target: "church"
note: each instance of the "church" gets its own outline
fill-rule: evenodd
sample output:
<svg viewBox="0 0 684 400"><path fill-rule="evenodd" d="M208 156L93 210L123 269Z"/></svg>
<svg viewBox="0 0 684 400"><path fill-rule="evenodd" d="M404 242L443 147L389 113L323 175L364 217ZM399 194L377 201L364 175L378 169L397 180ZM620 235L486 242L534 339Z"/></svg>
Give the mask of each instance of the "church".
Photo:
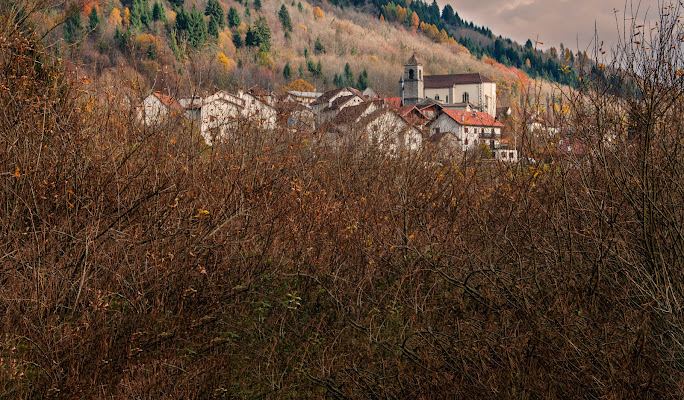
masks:
<svg viewBox="0 0 684 400"><path fill-rule="evenodd" d="M496 117L496 83L478 73L439 75L424 75L422 65L413 54L404 66L404 73L400 80L400 91L403 106L411 106L426 103L426 101L435 101L445 105L464 106L470 104L493 117Z"/></svg>

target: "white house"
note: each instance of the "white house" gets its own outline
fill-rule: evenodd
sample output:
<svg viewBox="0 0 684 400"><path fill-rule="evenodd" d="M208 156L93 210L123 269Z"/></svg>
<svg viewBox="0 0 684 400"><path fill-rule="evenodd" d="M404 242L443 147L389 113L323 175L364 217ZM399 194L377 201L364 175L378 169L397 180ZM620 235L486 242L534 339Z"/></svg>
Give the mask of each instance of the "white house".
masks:
<svg viewBox="0 0 684 400"><path fill-rule="evenodd" d="M153 92L145 98L137 109L137 119L147 126L150 126L158 124L166 120L171 116L179 116L183 114L183 108L173 97L157 92Z"/></svg>
<svg viewBox="0 0 684 400"><path fill-rule="evenodd" d="M422 133L418 128L408 123L405 119L401 117L397 111L389 108L380 108L362 118L359 122L358 129L366 134L371 143L379 146L388 150L392 153L396 153L403 150L418 151L422 145Z"/></svg>
<svg viewBox="0 0 684 400"><path fill-rule="evenodd" d="M404 66L404 74L400 80L400 90L403 106L415 105L426 99L433 99L445 104L456 103L470 103L492 116L496 117L497 100L496 93L496 83L490 79L478 73L439 75L423 75L423 65L413 55Z"/></svg>
<svg viewBox="0 0 684 400"><path fill-rule="evenodd" d="M475 148L479 143L480 136L500 137L503 124L497 121L489 114L480 112L456 110L442 110L438 117L434 120L430 126L430 137L441 142L444 137L449 136L445 143L451 143L451 146L464 151L470 148Z"/></svg>
<svg viewBox="0 0 684 400"><path fill-rule="evenodd" d="M239 91L237 95L244 103L244 107L241 111L241 116L245 118L251 123L255 124L261 128L272 130L276 127L278 120L278 113L276 108L262 101L256 96L252 94L240 91Z"/></svg>
<svg viewBox="0 0 684 400"><path fill-rule="evenodd" d="M340 102L334 103L341 97L357 96L362 101L366 100L361 92L353 88L345 87L329 91L324 93L318 97L311 103L312 109L317 117L317 123L320 125L333 119L337 113L332 110L340 109ZM355 105L361 103L357 99L344 106Z"/></svg>
<svg viewBox="0 0 684 400"><path fill-rule="evenodd" d="M200 133L207 143L211 145L216 139L224 139L230 137L230 133L236 130L240 122L241 111L245 108L245 102L241 99L231 94L224 91L220 91L199 101L195 98L186 105L188 119L194 119L197 123Z"/></svg>
<svg viewBox="0 0 684 400"><path fill-rule="evenodd" d="M324 124L328 122L333 120L336 116L346 108L351 107L357 106L362 103L366 102L365 98L356 94L350 94L352 95L347 95L336 97L335 100L331 101L329 106L320 110L318 116L318 120L320 124Z"/></svg>

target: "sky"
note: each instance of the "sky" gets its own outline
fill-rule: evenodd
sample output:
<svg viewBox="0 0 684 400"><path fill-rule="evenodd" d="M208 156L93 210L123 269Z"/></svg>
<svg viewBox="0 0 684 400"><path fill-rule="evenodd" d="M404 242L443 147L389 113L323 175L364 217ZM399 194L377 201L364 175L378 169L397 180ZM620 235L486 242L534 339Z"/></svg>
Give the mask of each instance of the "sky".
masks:
<svg viewBox="0 0 684 400"><path fill-rule="evenodd" d="M527 39L544 43L538 47L547 49L553 46L558 48L561 43L574 50L586 50L593 38L595 22L599 39L605 43L604 49L608 49L618 36L616 18L622 23L626 6L625 0L463 0L438 0L441 9L448 2L462 18L479 26L487 26L497 35L510 38L523 45ZM639 14L643 15L648 8L648 15L657 15L658 7L658 0L642 0ZM631 15L628 5L627 14Z"/></svg>

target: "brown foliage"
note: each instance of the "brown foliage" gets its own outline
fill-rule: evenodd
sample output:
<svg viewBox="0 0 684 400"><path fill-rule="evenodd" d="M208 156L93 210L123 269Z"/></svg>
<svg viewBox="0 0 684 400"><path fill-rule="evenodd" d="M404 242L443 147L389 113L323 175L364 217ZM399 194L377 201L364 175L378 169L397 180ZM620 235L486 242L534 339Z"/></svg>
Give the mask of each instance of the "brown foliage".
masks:
<svg viewBox="0 0 684 400"><path fill-rule="evenodd" d="M30 35L23 33L0 40L0 206L0 284L0 393L7 397L152 397L203 398L266 397L409 398L413 397L682 398L682 276L683 167L681 77L667 82L661 74L634 80L655 95L631 100L633 126L612 120L610 104L619 99L594 88L573 100L574 117L589 139L612 137L610 147L602 140L590 141L585 158L554 157L545 166L482 165L472 158L436 159L427 152L390 157L363 146L329 152L317 147L314 140L244 125L225 143L207 148L187 124L176 120L152 129L138 126L114 89L100 88L92 96L44 54Z"/></svg>

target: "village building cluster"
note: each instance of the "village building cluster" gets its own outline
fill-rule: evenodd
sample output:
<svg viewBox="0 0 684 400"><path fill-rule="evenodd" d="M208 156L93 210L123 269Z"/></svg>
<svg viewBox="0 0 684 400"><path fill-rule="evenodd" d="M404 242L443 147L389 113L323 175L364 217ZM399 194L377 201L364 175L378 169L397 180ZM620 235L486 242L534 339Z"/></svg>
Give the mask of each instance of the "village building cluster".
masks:
<svg viewBox="0 0 684 400"><path fill-rule="evenodd" d="M424 75L422 65L413 55L405 65L403 74L399 81L400 97L379 97L370 87L362 92L350 87L340 88L323 93L291 91L279 96L258 86L235 93L221 91L205 97L175 98L155 91L143 100L138 110L138 120L147 125L153 125L174 114L181 114L195 123L201 135L209 145L221 140L231 140L234 133L247 124L268 130L289 129L308 134L323 144L332 146L353 145L363 140L392 152L417 151L428 145L448 152L473 150L484 145L490 149L493 158L505 161L518 161L516 148L501 136L504 126L497 117L511 111L507 108L496 108L496 83L478 73L442 75Z"/></svg>

